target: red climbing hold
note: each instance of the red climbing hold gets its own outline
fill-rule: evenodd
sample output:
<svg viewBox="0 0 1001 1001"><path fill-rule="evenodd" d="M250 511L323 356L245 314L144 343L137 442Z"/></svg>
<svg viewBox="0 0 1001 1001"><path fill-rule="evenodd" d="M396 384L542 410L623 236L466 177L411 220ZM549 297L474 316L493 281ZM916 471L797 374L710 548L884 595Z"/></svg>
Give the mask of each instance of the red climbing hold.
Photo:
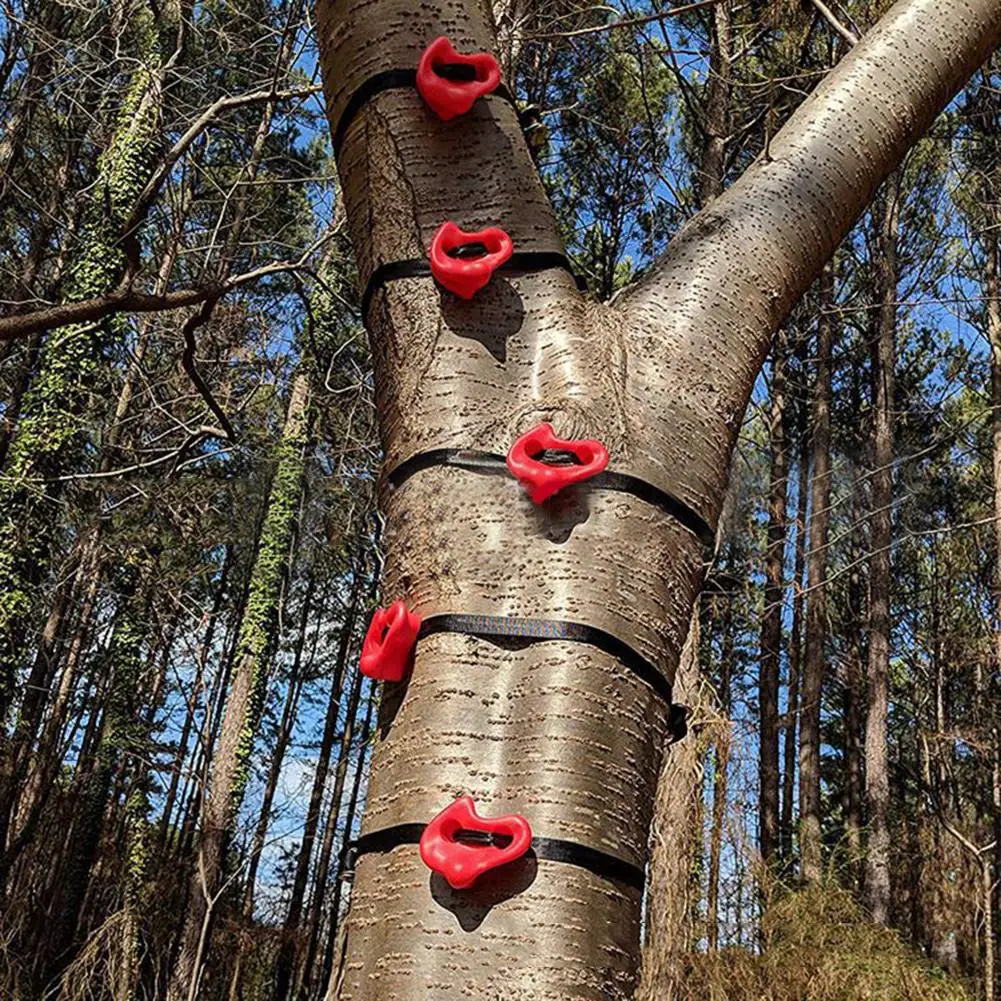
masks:
<svg viewBox="0 0 1001 1001"><path fill-rule="evenodd" d="M377 680L397 682L402 680L406 673L421 623L420 616L410 611L403 601L397 601L387 609L378 609L374 614L363 644L359 667L363 675Z"/></svg>
<svg viewBox="0 0 1001 1001"><path fill-rule="evenodd" d="M438 229L433 238L430 251L430 263L433 276L443 287L464 299L470 299L490 281L493 273L511 257L513 250L512 240L503 230L493 227L478 232L468 233L462 230L453 222L447 221Z"/></svg>
<svg viewBox="0 0 1001 1001"><path fill-rule="evenodd" d="M441 874L454 889L467 889L484 873L522 857L531 847L532 833L528 821L520 815L513 814L489 818L479 817L472 796L465 795L456 800L427 825L420 840L420 854L425 864L433 871ZM495 844L497 836L508 842L502 846Z"/></svg>
<svg viewBox="0 0 1001 1001"><path fill-rule="evenodd" d="M550 424L542 423L517 439L512 445L507 457L507 467L524 487L533 501L540 504L566 486L591 478L604 470L610 458L605 446L595 440L563 440L558 438ZM549 449L568 453L577 461L573 464L549 464L539 459L539 455Z"/></svg>
<svg viewBox="0 0 1001 1001"><path fill-rule="evenodd" d="M433 41L422 55L417 72L417 89L430 108L443 120L467 113L477 99L496 90L501 80L500 68L494 56L488 53L465 55L457 53L447 37L441 36Z"/></svg>

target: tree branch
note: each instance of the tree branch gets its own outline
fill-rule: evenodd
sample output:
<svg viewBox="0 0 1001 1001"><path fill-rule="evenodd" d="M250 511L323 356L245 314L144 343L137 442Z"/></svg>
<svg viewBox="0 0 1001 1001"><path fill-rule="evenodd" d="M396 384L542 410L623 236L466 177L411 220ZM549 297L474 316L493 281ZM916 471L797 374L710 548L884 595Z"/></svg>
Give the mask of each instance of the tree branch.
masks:
<svg viewBox="0 0 1001 1001"><path fill-rule="evenodd" d="M730 452L758 370L782 321L834 253L883 180L896 167L940 111L1001 40L1001 5L995 0L973 0L944 4L937 0L900 0L824 79L771 142L769 158L760 157L730 189L696 217L675 237L667 252L638 285L621 296L618 305L626 325L654 366L673 371L680 390L671 405L646 414L662 440L692 434L681 467L674 461L671 474L688 500L713 524L724 493ZM636 371L637 385L647 377Z"/></svg>
<svg viewBox="0 0 1001 1001"><path fill-rule="evenodd" d="M322 88L318 85L283 91L277 91L271 88L246 94L220 98L204 111L179 138L165 156L148 182L133 208L126 229L131 230L144 216L149 205L155 197L165 179L178 161L202 132L224 111L251 106L269 101L275 101L318 94Z"/></svg>
<svg viewBox="0 0 1001 1001"><path fill-rule="evenodd" d="M821 15L841 38L850 46L855 46L858 42L858 38L840 22L831 9L821 0L812 0L813 5Z"/></svg>
<svg viewBox="0 0 1001 1001"><path fill-rule="evenodd" d="M104 296L56 305L27 313L0 319L0 340L7 340L72 324L96 322L116 313L142 313L172 310L200 304L212 299L216 299L241 286L246 285L272 274L294 271L303 266L311 250L299 260L276 262L224 280L193 288L170 291L160 294L143 292L126 285Z"/></svg>
<svg viewBox="0 0 1001 1001"><path fill-rule="evenodd" d="M683 14L717 5L722 0L700 0L695 2L650 15L613 21L606 24L559 32L532 33L526 36L528 39L535 40L578 37L617 29L641 26Z"/></svg>

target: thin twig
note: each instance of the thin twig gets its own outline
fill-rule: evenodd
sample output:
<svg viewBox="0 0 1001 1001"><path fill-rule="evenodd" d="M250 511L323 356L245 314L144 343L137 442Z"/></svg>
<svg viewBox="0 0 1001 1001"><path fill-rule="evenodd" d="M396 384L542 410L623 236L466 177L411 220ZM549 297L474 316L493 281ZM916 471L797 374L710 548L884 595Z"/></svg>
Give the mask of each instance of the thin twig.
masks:
<svg viewBox="0 0 1001 1001"><path fill-rule="evenodd" d="M651 15L636 18L614 21L606 24L559 32L551 32L532 34L525 36L529 39L533 40L555 38L569 38L599 33L615 29L640 26L693 11L703 9L717 5L723 0L699 0L699 1Z"/></svg>

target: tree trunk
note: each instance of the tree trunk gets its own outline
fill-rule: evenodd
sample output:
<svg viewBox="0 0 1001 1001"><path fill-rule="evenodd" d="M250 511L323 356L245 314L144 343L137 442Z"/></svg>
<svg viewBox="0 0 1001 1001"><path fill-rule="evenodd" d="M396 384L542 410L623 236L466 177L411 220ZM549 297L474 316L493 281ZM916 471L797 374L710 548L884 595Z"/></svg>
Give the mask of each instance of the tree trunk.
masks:
<svg viewBox="0 0 1001 1001"><path fill-rule="evenodd" d="M786 401L786 365L784 340L780 338L774 354L769 431L771 461L765 573L764 604L760 636L759 704L760 720L759 761L759 799L760 849L763 860L771 864L779 846L779 682L781 657L787 498L788 490L788 454L784 429Z"/></svg>
<svg viewBox="0 0 1001 1001"><path fill-rule="evenodd" d="M195 1001L198 995L205 950L211 935L215 903L224 884L225 859L249 777L250 761L264 703L268 660L274 643L285 568L294 542L296 517L300 505L310 421L309 384L304 370L294 380L262 527L238 639L231 687L227 698L204 811L198 853L182 935L181 948L172 971L168 993L169 1001Z"/></svg>
<svg viewBox="0 0 1001 1001"><path fill-rule="evenodd" d="M17 427L10 443L0 487L0 621L0 724L6 719L13 701L15 680L35 602L35 591L47 565L54 524L58 483L38 489L39 482L57 473L78 441L92 381L108 346L122 337L124 320L120 318L104 324L83 324L61 328L46 339L37 374L23 400ZM103 294L119 282L127 266L121 233L151 172L160 134L162 56L154 16L145 6L136 11L130 29L137 35L136 69L114 134L99 163L99 185L106 193L82 227L79 253L70 270L65 293L66 300L80 300Z"/></svg>
<svg viewBox="0 0 1001 1001"><path fill-rule="evenodd" d="M342 893L348 876L351 840L354 834L362 783L366 773L366 759L370 746L372 734L372 721L375 699L370 691L363 728L360 747L350 796L345 810L343 832L334 881L333 895L329 910L326 944L319 978L315 978L320 986L339 980L340 970L335 971L333 965L336 946L340 938ZM300 1001L305 1001L312 995L305 990L300 993ZM317 1001L324 995L317 995Z"/></svg>
<svg viewBox="0 0 1001 1001"><path fill-rule="evenodd" d="M990 350L993 499L995 546L994 672L1001 672L1001 241L999 235L1001 212L996 199L1001 180L1001 172L996 171L982 196L988 225L984 227L986 237L984 289L987 336ZM994 856L994 914L1001 913L1001 731L995 722L991 729L992 759L992 801L995 845ZM995 922L995 935L1001 934L1001 922ZM999 947L996 940L991 949Z"/></svg>
<svg viewBox="0 0 1001 1001"><path fill-rule="evenodd" d="M707 944L710 952L715 952L719 945L719 895L723 836L727 810L728 776L731 741L730 717L732 702L731 684L734 650L733 598L727 595L722 625L723 638L720 671L720 707L722 718L715 741L715 761L713 791L713 809L710 835L707 901Z"/></svg>
<svg viewBox="0 0 1001 1001"><path fill-rule="evenodd" d="M283 938L276 966L274 998L278 1001L283 1001L289 990L297 954L297 939L313 856L313 850L322 809L331 754L336 736L340 712L343 702L343 683L363 589L360 558L356 562L350 598L344 621L341 626L331 688L318 759L307 810L304 831L295 870L289 904L283 927ZM315 941L316 929L310 924L310 940Z"/></svg>
<svg viewBox="0 0 1001 1001"><path fill-rule="evenodd" d="M717 521L739 423L775 331L891 170L1001 36L1001 7L993 0L968 0L960 7L933 0L903 0L832 72L770 144L770 152L676 236L665 257L611 306L584 303L570 276L558 269L500 276L470 302L456 302L424 278L388 283L374 295L368 315L387 472L417 453L454 448L505 454L514 436L547 419L564 438L599 437L610 450L612 468L674 495L712 528ZM668 707L655 691L600 648L559 638L504 647L481 637L440 631L418 643L412 676L395 719L384 719L375 747L362 833L430 820L461 791L473 795L483 811L524 813L536 835L572 841L642 867ZM672 681L703 573L704 551L696 534L640 497L584 487L539 510L512 480L452 466L428 466L386 491L387 539L386 598L404 600L421 615L455 613L559 619L595 624L642 654ZM433 894L415 845L359 858L346 926L343 1000L502 997L621 1001L634 993L642 893L571 864L539 860L526 893L510 878L528 878L524 864L497 876L497 893ZM410 89L397 88L372 96L346 130L338 164L362 284L380 264L423 257L433 232L449 217L467 229L501 224L521 250L560 251L559 231L510 105L491 97L448 123L433 119ZM445 33L462 52L494 48L491 14L485 1L319 0L317 22L329 117L336 123L352 95L373 72L415 65L427 42ZM504 335L503 360L482 344L487 331ZM512 956L510 941L533 943Z"/></svg>
<svg viewBox="0 0 1001 1001"><path fill-rule="evenodd" d="M189 739L194 728L200 693L203 687L206 664L211 651L223 601L227 593L227 583L233 560L233 548L227 544L218 582L215 586L211 608L205 621L205 629L198 648L193 685L178 743L169 785L160 820L159 842L166 849L170 839L170 826L173 815L181 777L187 757Z"/></svg>
<svg viewBox="0 0 1001 1001"><path fill-rule="evenodd" d="M811 420L813 467L810 490L810 516L808 542L805 650L800 702L799 790L801 876L809 883L818 883L822 877L822 833L820 811L820 714L824 672L824 648L827 622L826 589L830 505L831 395L831 361L833 336L834 266L827 265L820 283L816 346L817 356Z"/></svg>
<svg viewBox="0 0 1001 1001"><path fill-rule="evenodd" d="M803 583L805 568L810 452L807 439L809 420L806 414L807 408L804 400L801 406L799 453L797 480L797 505L793 595L793 611L789 647L789 667L786 714L784 726L781 824L782 838L782 854L786 870L792 866L794 833L793 827L796 769L798 724L800 712L800 681L803 663L803 610L805 599Z"/></svg>
<svg viewBox="0 0 1001 1001"><path fill-rule="evenodd" d="M260 858L264 848L271 818L271 811L278 782L296 721L299 699L305 679L302 670L302 658L315 584L311 574L301 606L298 633L292 667L289 676L285 702L274 748L271 752L267 777L261 802L258 823L249 849L243 906L243 915L246 921L252 918L255 884Z"/></svg>
<svg viewBox="0 0 1001 1001"><path fill-rule="evenodd" d="M309 931L302 966L305 973L303 993L308 993L312 978L315 974L314 963L317 952L326 898L328 878L342 802L352 742L355 730L356 718L362 694L363 677L359 672L354 675L348 697L344 729L339 743L333 788L327 822L314 876L313 896L311 900L307 924Z"/></svg>
<svg viewBox="0 0 1001 1001"><path fill-rule="evenodd" d="M869 832L865 871L865 901L873 919L882 925L890 922L890 894L889 771L887 733L891 631L890 612L893 474L894 385L899 207L898 177L894 177L886 186L885 201L877 215L878 278L881 302L872 344L872 461L869 548L868 702L865 732L865 791Z"/></svg>

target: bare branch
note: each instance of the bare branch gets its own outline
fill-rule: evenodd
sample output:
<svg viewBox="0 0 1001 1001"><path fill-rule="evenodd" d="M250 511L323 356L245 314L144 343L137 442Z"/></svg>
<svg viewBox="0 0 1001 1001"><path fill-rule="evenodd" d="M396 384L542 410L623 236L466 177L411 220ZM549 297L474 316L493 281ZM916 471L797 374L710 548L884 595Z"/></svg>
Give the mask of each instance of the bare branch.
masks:
<svg viewBox="0 0 1001 1001"><path fill-rule="evenodd" d="M104 296L56 305L24 314L0 319L0 340L7 340L73 324L96 322L118 313L141 313L167 311L200 304L211 299L217 299L237 288L251 283L269 275L295 271L303 266L312 249L299 260L276 262L224 280L193 288L170 291L160 294L141 292L126 285Z"/></svg>
<svg viewBox="0 0 1001 1001"><path fill-rule="evenodd" d="M560 32L535 33L526 36L532 40L555 38L565 38L576 37L600 33L616 29L640 26L693 11L707 8L717 5L722 0L698 0L700 1L641 17L613 21L606 24Z"/></svg>
<svg viewBox="0 0 1001 1001"><path fill-rule="evenodd" d="M817 10L833 29L849 46L855 46L858 42L858 38L838 20L831 9L821 0L811 0Z"/></svg>
<svg viewBox="0 0 1001 1001"><path fill-rule="evenodd" d="M266 102L310 96L319 93L321 89L319 84L307 87L283 91L277 91L272 88L218 99L195 120L166 155L150 179L133 209L127 229L132 229L142 217L165 179L178 161L197 138L222 112Z"/></svg>

